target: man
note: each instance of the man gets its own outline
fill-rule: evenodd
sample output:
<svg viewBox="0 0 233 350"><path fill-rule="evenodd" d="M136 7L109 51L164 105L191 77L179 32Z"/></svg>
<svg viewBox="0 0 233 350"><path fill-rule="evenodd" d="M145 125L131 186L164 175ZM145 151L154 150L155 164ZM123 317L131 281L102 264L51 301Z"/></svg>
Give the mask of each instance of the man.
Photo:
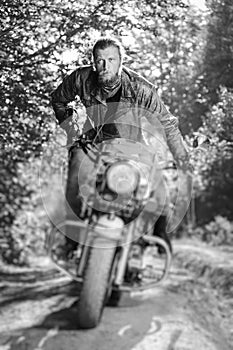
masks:
<svg viewBox="0 0 233 350"><path fill-rule="evenodd" d="M178 165L184 168L187 166L189 157L178 127L178 123L177 119L169 113L161 101L157 94L155 86L135 72L123 66L123 49L120 43L114 38L101 37L95 44L93 48L93 53L94 65L80 67L66 77L58 87L52 94L52 104L57 118L62 128L66 131L70 143L70 128L68 114L68 104L78 96L86 108L87 114L87 119L84 125L83 132L87 134L92 138L98 138L105 139L112 135L140 140L143 140L142 124L142 120L146 120L152 128L156 128L160 127L170 149ZM73 219L79 213L79 203L77 203L77 195L79 191L78 185L81 181L77 174L85 154L83 150L77 147L72 149L70 156L66 196L70 208L67 213L67 218ZM165 220L163 220L163 225L159 225L161 234L171 247L169 239L166 234L165 227ZM131 126L127 132L124 126L124 122ZM123 126L119 125L118 122L123 120ZM86 171L91 171L91 167Z"/></svg>

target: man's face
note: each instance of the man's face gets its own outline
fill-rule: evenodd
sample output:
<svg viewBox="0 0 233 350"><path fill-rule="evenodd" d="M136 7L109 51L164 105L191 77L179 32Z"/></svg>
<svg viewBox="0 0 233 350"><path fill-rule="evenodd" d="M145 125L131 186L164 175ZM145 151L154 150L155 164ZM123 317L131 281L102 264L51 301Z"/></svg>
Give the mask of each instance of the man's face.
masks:
<svg viewBox="0 0 233 350"><path fill-rule="evenodd" d="M95 65L98 76L98 81L100 85L109 85L114 84L114 83L117 79L120 73L121 65L121 61L118 48L114 46L110 46L104 49L98 49L95 54Z"/></svg>

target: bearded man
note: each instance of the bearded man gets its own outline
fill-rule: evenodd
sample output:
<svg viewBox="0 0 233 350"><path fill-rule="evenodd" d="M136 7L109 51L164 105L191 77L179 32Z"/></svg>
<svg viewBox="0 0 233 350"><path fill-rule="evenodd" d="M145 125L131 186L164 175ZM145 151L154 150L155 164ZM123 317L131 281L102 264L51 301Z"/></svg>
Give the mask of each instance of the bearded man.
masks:
<svg viewBox="0 0 233 350"><path fill-rule="evenodd" d="M57 119L62 128L66 131L70 143L70 123L68 109L68 104L76 99L77 95L86 108L87 118L82 132L90 137L88 138L103 140L112 136L123 137L139 141L143 141L143 119L151 125L151 129L146 131L152 132L153 128L158 129L158 125L176 162L179 167L187 168L189 161L188 153L182 137L178 127L178 122L177 118L170 114L157 94L155 86L136 72L127 68L123 64L124 49L119 41L114 38L102 37L93 45L93 65L89 65L80 67L67 76L52 94L52 105ZM67 219L73 219L79 214L80 204L77 200L79 189L80 177L87 175L79 172L81 163L85 157L85 153L83 149L79 147L71 147L70 153L66 197L68 204L67 215ZM159 235L165 238L171 249L170 241L165 231L165 222ZM87 165L86 174L93 169ZM126 124L131 127L125 128ZM121 126L119 121L124 123ZM72 247L71 240L68 240Z"/></svg>

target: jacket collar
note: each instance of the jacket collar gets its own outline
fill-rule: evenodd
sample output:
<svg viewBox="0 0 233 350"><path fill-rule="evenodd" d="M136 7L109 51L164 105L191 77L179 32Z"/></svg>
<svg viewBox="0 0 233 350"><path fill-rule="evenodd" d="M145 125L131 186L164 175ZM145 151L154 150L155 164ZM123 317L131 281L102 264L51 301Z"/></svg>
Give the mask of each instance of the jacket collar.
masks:
<svg viewBox="0 0 233 350"><path fill-rule="evenodd" d="M122 89L122 93L121 97L124 99L125 98L133 98L135 97L135 93L130 79L130 72L127 68L123 66L122 69L121 77ZM90 85L90 94L94 97L100 102L104 104L106 104L102 96L101 88L98 87L97 83L97 79L96 72L92 70Z"/></svg>
<svg viewBox="0 0 233 350"><path fill-rule="evenodd" d="M127 68L123 66L122 69L122 75L121 73L122 81L122 97L125 98L135 98L135 93L130 77L130 72Z"/></svg>

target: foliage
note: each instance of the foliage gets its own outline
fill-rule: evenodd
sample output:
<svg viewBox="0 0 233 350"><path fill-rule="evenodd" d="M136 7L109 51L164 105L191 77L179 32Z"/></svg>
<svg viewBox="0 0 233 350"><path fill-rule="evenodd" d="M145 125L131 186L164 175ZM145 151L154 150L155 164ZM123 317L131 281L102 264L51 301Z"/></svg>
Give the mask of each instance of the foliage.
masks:
<svg viewBox="0 0 233 350"><path fill-rule="evenodd" d="M194 180L195 178L195 192L197 212L197 218L200 223L209 221L216 215L220 213L232 220L233 206L233 158L233 142L232 135L233 121L232 117L233 107L233 92L222 87L218 103L214 105L203 121L203 126L199 129L199 133L210 136L211 144L207 151L203 151L197 152L194 156L193 163L195 167Z"/></svg>
<svg viewBox="0 0 233 350"><path fill-rule="evenodd" d="M212 143L208 152L197 152L193 159L195 167L195 191L198 222L207 223L219 214L232 220L232 126L232 108L233 104L232 85L232 20L233 6L230 0L207 0L208 12L203 14L187 7L182 0L131 0L126 2L122 0L93 0L87 1L64 0L62 3L56 0L2 0L0 11L2 27L0 34L0 106L1 110L0 127L0 240L4 242L2 253L9 262L23 261L21 253L26 251L25 247L37 246L37 241L47 227L47 221L39 220L37 209L41 204L39 197L41 186L46 188L51 182L52 174L61 166L58 151L53 152L43 164L43 169L39 185L38 174L41 159L50 140L56 149L56 141L53 135L58 129L50 104L50 93L67 73L78 65L91 63L91 48L93 43L100 34L114 34L120 37L125 45L128 56L127 64L156 84L170 110L180 118L180 125L184 133L190 132L194 129L211 137Z"/></svg>
<svg viewBox="0 0 233 350"><path fill-rule="evenodd" d="M2 256L5 262L9 263L13 263L19 265L24 265L30 263L30 256L33 254L39 255L44 254L44 243L46 235L50 227L49 221L45 217L44 213L31 210L28 206L23 210L19 211L15 220L11 228L11 233L8 237L7 245L6 245L5 249L2 249Z"/></svg>
<svg viewBox="0 0 233 350"><path fill-rule="evenodd" d="M192 230L192 233L191 233L193 237L198 237L203 241L208 243L214 246L225 245L233 244L233 222L230 222L227 218L220 216L222 215L217 215L213 220L201 227L197 227L196 229Z"/></svg>
<svg viewBox="0 0 233 350"><path fill-rule="evenodd" d="M67 72L78 65L90 63L91 59L90 50L93 42L99 34L108 33L123 35L133 28L141 30L153 30L147 23L153 18L159 17L165 21L170 21L182 15L184 5L182 1L158 0L153 2L146 0L142 2L137 0L125 1L92 0L87 3L83 0L78 1L72 0L60 2L55 0L10 0L2 0L0 12L2 28L0 34L0 67L1 71L0 86L0 107L1 111L0 128L0 205L1 209L0 220L0 238L5 240L12 253L16 251L16 240L23 241L24 226L20 233L17 228L18 213L28 212L32 213L34 209L33 194L38 192L37 171L30 178L26 178L27 167L37 163L37 159L43 152L43 145L57 128L50 104L50 93ZM7 254L3 253L9 262L18 260L9 253L9 248ZM45 166L44 173L45 180L48 175ZM75 62L68 56L72 54L75 58Z"/></svg>
<svg viewBox="0 0 233 350"><path fill-rule="evenodd" d="M130 66L144 75L148 79L158 87L164 101L174 115L179 116L180 125L181 129L184 134L191 133L193 129L197 129L201 124L201 115L205 112L200 103L200 77L202 73L202 66L201 66L203 50L205 46L206 26L206 14L197 9L191 8L184 8L182 16L175 21L163 21L159 18L153 19L154 31L143 31L133 30L133 36L134 40L129 41L128 49L131 59L129 60Z"/></svg>
<svg viewBox="0 0 233 350"><path fill-rule="evenodd" d="M197 90L199 94L199 103L200 105L202 125L197 131L211 137L211 144L207 152L201 152L194 157L195 175L195 202L197 221L198 224L202 224L212 220L215 216L219 214L232 220L233 207L232 202L233 184L232 180L233 176L233 145L232 133L233 121L232 116L233 108L232 71L232 61L233 29L232 21L233 9L232 1L226 0L207 0L208 9L205 42L203 49L200 74L197 81Z"/></svg>
<svg viewBox="0 0 233 350"><path fill-rule="evenodd" d="M204 100L213 105L218 101L219 88L222 86L229 88L233 88L232 78L233 72L232 56L233 34L233 24L232 20L233 8L233 4L231 0L208 0L207 5L210 12L207 29L207 41L203 56L203 72L202 93Z"/></svg>

